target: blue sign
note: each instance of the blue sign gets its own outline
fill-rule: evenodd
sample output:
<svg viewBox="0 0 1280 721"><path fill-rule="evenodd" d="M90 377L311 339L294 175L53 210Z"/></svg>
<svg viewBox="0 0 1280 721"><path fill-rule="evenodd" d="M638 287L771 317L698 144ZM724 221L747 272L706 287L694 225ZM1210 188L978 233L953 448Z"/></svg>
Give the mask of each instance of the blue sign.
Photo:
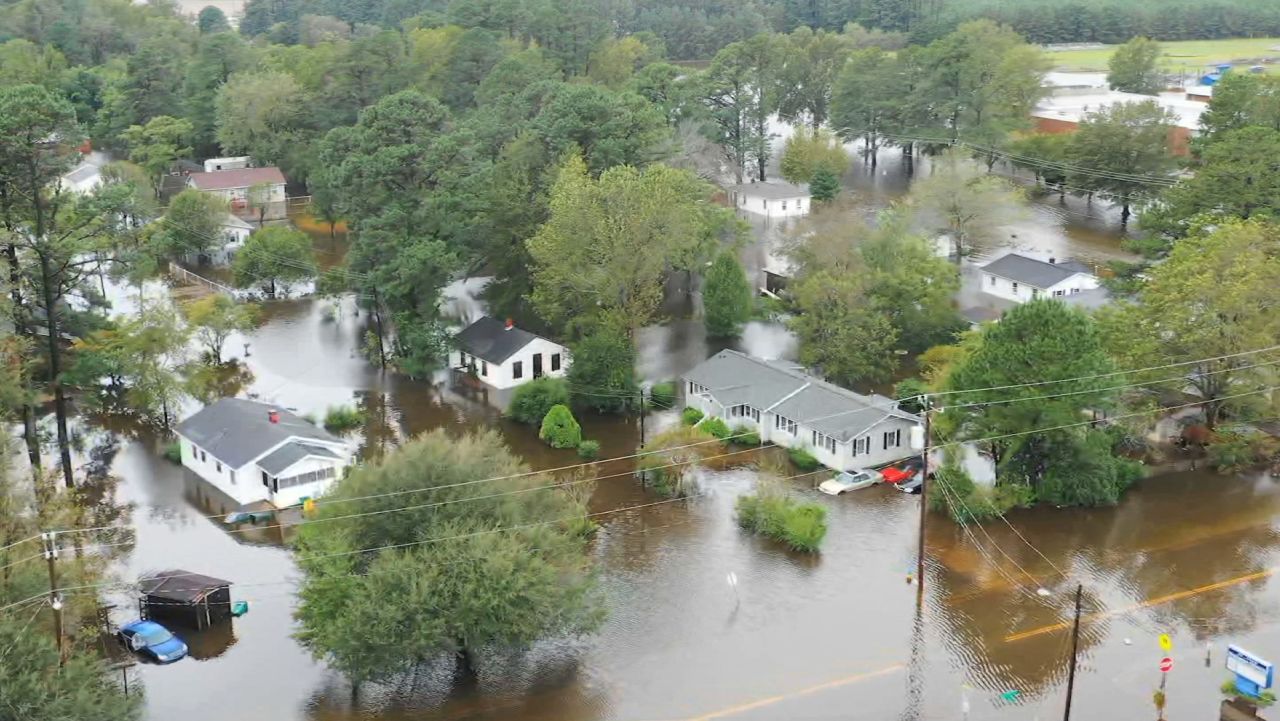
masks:
<svg viewBox="0 0 1280 721"><path fill-rule="evenodd" d="M1260 695L1261 690L1271 688L1273 684L1274 669L1271 663L1236 645L1229 645L1226 660L1226 668L1235 675L1235 684L1238 691L1245 694L1256 697Z"/></svg>

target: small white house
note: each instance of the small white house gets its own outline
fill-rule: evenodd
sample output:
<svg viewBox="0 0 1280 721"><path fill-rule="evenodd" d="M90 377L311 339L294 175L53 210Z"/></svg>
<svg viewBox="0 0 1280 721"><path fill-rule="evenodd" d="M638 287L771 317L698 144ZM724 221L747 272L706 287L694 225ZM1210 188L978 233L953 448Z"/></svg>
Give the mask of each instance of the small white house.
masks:
<svg viewBox="0 0 1280 721"><path fill-rule="evenodd" d="M65 191L80 195L87 194L93 191L101 182L101 172L98 166L86 161L81 163L60 178L60 186Z"/></svg>
<svg viewBox="0 0 1280 721"><path fill-rule="evenodd" d="M540 377L564 377L571 362L567 349L563 346L515 326L509 319L506 323L485 315L460 332L455 337L456 350L451 353L451 368L466 372L487 385L499 389L513 388Z"/></svg>
<svg viewBox="0 0 1280 721"><path fill-rule="evenodd" d="M1017 253L1009 253L982 267L981 283L982 291L990 295L1020 303L1043 297L1066 299L1070 296L1100 289L1100 281L1086 265L1073 261L1060 262L1053 258L1043 261Z"/></svg>
<svg viewBox="0 0 1280 721"><path fill-rule="evenodd" d="M263 199L266 204L266 220L285 217L286 179L277 167L263 167L259 168L243 167L238 168L192 173L188 176L188 185L203 192L215 194L228 202L234 214L250 212L250 188L260 185L267 185L267 191Z"/></svg>
<svg viewBox="0 0 1280 721"><path fill-rule="evenodd" d="M780 181L763 181L729 186L726 191L734 207L746 212L773 218L792 217L807 214L811 208L811 196L807 187Z"/></svg>
<svg viewBox="0 0 1280 721"><path fill-rule="evenodd" d="M211 172L249 168L252 165L251 156L237 156L235 157L211 158L204 160L203 166L205 172Z"/></svg>
<svg viewBox="0 0 1280 721"><path fill-rule="evenodd" d="M296 415L267 404L243 399L223 398L205 407L179 424L176 429L183 465L242 505L265 501L279 508L297 505L304 499L321 496L352 462L353 451L346 442Z"/></svg>
<svg viewBox="0 0 1280 721"><path fill-rule="evenodd" d="M760 359L732 350L723 350L684 375L684 406L697 408L707 416L722 419L732 429L747 428L758 433L762 441L785 447L804 447L824 465L837 470L877 467L915 455L910 445L911 428L922 423L919 417L899 409L896 401L879 395L862 395L811 376L794 364Z"/></svg>
<svg viewBox="0 0 1280 721"><path fill-rule="evenodd" d="M251 224L235 215L228 213L223 219L219 235L220 244L203 254L191 254L184 259L188 262L196 263L207 262L216 265L229 265L255 228Z"/></svg>

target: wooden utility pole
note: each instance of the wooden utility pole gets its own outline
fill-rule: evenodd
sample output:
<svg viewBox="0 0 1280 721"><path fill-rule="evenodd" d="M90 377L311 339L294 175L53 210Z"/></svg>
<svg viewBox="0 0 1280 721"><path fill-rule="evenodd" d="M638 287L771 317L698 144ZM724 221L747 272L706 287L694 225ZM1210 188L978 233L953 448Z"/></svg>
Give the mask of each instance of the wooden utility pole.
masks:
<svg viewBox="0 0 1280 721"><path fill-rule="evenodd" d="M56 543L56 532L42 533L42 540L45 546L44 553L47 563L50 588L49 602L53 614L54 626L60 666L66 661L64 622L62 610L63 606L62 601L57 592L58 583L56 563L58 550Z"/></svg>
<svg viewBox="0 0 1280 721"><path fill-rule="evenodd" d="M916 579L917 589L917 606L922 608L924 597L925 556L927 504L931 434L930 401L929 396L922 396L924 428L923 449L921 474L921 504L919 520Z"/></svg>
<svg viewBox="0 0 1280 721"><path fill-rule="evenodd" d="M1071 706L1074 688L1074 679L1077 665L1079 630L1080 625L1082 590L1082 584L1078 584L1075 599L1074 622L1073 621L1071 654L1064 714L1064 721L1070 721Z"/></svg>
<svg viewBox="0 0 1280 721"><path fill-rule="evenodd" d="M640 448L643 448L645 444L645 417L646 413L644 391L643 387L638 389L640 428L640 440L639 444Z"/></svg>

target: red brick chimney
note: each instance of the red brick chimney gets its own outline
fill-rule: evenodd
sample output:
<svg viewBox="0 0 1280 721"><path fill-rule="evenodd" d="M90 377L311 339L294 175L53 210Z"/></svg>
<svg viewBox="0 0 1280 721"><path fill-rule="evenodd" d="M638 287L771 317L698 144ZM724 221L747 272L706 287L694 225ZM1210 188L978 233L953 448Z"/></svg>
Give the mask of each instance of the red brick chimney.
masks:
<svg viewBox="0 0 1280 721"><path fill-rule="evenodd" d="M514 327L514 320L511 318L507 318L505 322L505 330L512 330Z"/></svg>
<svg viewBox="0 0 1280 721"><path fill-rule="evenodd" d="M273 408L268 411L268 418L270 423L275 424L279 423L279 411Z"/></svg>

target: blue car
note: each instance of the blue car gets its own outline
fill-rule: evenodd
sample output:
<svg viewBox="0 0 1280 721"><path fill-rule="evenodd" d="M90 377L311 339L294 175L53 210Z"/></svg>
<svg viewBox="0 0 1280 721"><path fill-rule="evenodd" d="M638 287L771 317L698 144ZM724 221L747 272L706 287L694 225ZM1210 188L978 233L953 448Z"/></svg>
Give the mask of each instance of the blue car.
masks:
<svg viewBox="0 0 1280 721"><path fill-rule="evenodd" d="M127 648L156 662L163 664L175 662L186 656L188 652L188 646L163 626L153 621L145 620L135 620L121 627L118 635Z"/></svg>

